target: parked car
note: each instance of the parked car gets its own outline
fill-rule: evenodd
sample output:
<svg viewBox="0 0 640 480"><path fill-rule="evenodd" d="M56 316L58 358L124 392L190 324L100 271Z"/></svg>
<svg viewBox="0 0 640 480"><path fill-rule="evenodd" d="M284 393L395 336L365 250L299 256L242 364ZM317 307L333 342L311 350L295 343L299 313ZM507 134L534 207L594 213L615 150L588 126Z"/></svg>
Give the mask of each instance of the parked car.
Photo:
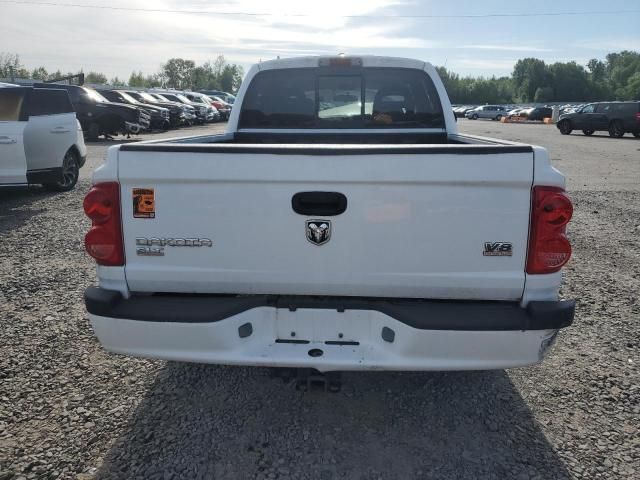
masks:
<svg viewBox="0 0 640 480"><path fill-rule="evenodd" d="M87 138L93 140L97 139L101 135L136 134L150 126L150 116L147 112L133 106L124 104L111 102L101 95L94 89L82 86L44 83L34 85L39 88L63 89L67 91L76 112L77 117Z"/></svg>
<svg viewBox="0 0 640 480"><path fill-rule="evenodd" d="M122 90L136 100L146 105L156 106L169 109L171 127L177 127L188 122L188 118L191 116L189 107L181 103L173 102L166 100L162 100L146 92L134 90Z"/></svg>
<svg viewBox="0 0 640 480"><path fill-rule="evenodd" d="M197 111L195 106L190 103L192 102L186 103L176 99L171 98L160 93L154 92L147 92L147 94L153 97L157 100L163 102L171 102L175 104L180 106L183 110L184 118L184 124L192 125L198 122Z"/></svg>
<svg viewBox="0 0 640 480"><path fill-rule="evenodd" d="M254 65L247 74L225 134L111 146L83 205L93 225L85 238L85 248L98 264L99 285L85 290L85 303L94 332L106 350L136 356L205 363L334 370L481 370L520 367L541 362L561 330L573 322L575 302L558 298L562 267L570 258L571 246L564 232L574 209L564 190L565 180L542 147L459 134L445 88L434 67L422 60L345 56L297 58ZM345 108L344 99L354 96L356 101Z"/></svg>
<svg viewBox="0 0 640 480"><path fill-rule="evenodd" d="M169 109L157 105L145 104L139 101L124 91L118 90L100 90L101 94L110 101L118 103L122 103L131 105L135 107L140 108L148 112L150 116L150 125L149 129L168 130L171 126Z"/></svg>
<svg viewBox="0 0 640 480"><path fill-rule="evenodd" d="M174 92L168 91L153 91L152 94L160 95L168 100L177 102L182 103L193 108L196 116L195 123L203 124L207 122L208 117L211 113L207 106L202 103L198 102L194 102L190 100L185 96L181 93Z"/></svg>
<svg viewBox="0 0 640 480"><path fill-rule="evenodd" d="M232 105L226 102L219 97L215 96L206 96L209 98L213 105L219 112L223 120L228 120L232 109Z"/></svg>
<svg viewBox="0 0 640 480"><path fill-rule="evenodd" d="M573 113L579 110L583 107L584 107L584 104L567 104L559 107L559 111L560 115L569 113Z"/></svg>
<svg viewBox="0 0 640 480"><path fill-rule="evenodd" d="M517 107L507 111L506 117L509 118L515 117L519 117L521 112L527 109L528 108L522 107Z"/></svg>
<svg viewBox="0 0 640 480"><path fill-rule="evenodd" d="M0 89L0 185L41 184L47 189L55 191L68 191L74 188L77 182L80 168L85 164L87 152L81 127L68 94L65 90L24 87L8 87Z"/></svg>
<svg viewBox="0 0 640 480"><path fill-rule="evenodd" d="M562 134L566 135L570 134L573 130L582 130L585 135L590 136L596 131L607 131L611 137L620 138L626 133L632 133L636 138L640 138L640 101L627 101L625 102L608 102L594 103L586 105L576 112L561 115L556 125Z"/></svg>
<svg viewBox="0 0 640 480"><path fill-rule="evenodd" d="M534 121L541 121L545 118L552 118L552 108L548 107L534 107L521 112L521 116L526 116L527 120Z"/></svg>
<svg viewBox="0 0 640 480"><path fill-rule="evenodd" d="M485 106L480 106L465 112L465 117L469 119L476 120L480 118L495 120L501 120L501 118L507 114L505 107L496 105L483 105Z"/></svg>
<svg viewBox="0 0 640 480"><path fill-rule="evenodd" d="M477 108L477 106L474 106L465 105L461 106L458 106L453 109L455 116L459 118L464 118L467 111Z"/></svg>
<svg viewBox="0 0 640 480"><path fill-rule="evenodd" d="M236 97L230 93L218 90L201 90L198 92L205 94L209 96L216 96L220 98L227 103L231 105L233 105L235 101Z"/></svg>
<svg viewBox="0 0 640 480"><path fill-rule="evenodd" d="M183 95L195 104L201 105L205 105L207 107L206 122L216 122L221 120L221 114L206 95L196 92L184 92Z"/></svg>

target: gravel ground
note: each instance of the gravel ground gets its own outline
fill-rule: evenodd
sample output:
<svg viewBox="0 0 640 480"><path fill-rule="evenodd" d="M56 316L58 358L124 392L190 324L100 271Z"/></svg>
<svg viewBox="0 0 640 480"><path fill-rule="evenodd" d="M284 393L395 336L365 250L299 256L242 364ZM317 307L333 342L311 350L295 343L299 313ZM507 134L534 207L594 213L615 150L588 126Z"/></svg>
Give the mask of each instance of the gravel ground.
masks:
<svg viewBox="0 0 640 480"><path fill-rule="evenodd" d="M460 121L461 131L529 142L549 147L556 165L566 173L577 210L569 230L575 255L567 270L562 295L580 300L575 326L563 331L545 364L525 369L466 373L348 373L341 393L299 392L293 386L271 378L267 369L193 365L133 359L104 353L93 337L82 302L82 290L95 281L94 266L83 252L82 237L88 225L81 212L81 201L88 188L91 170L100 163L108 142L91 144L89 161L76 191L54 195L37 188L0 190L0 325L0 480L19 478L139 479L200 478L233 479L257 478L302 479L569 479L631 479L640 478L640 383L639 366L640 216L640 140L559 135L552 127Z"/></svg>

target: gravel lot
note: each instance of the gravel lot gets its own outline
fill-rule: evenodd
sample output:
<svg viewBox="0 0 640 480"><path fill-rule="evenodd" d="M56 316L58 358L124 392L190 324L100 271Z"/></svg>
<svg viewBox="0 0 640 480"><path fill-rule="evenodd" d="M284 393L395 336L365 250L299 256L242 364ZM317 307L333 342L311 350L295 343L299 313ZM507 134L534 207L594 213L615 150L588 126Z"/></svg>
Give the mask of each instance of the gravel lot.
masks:
<svg viewBox="0 0 640 480"><path fill-rule="evenodd" d="M192 365L133 359L106 354L93 337L82 301L82 290L95 281L94 265L83 252L82 238L88 226L80 207L91 173L112 141L89 145L90 157L76 191L53 195L35 187L0 190L0 325L0 480L19 478L139 479L201 478L234 479L256 478L303 479L497 479L640 478L640 321L640 142L632 137L616 140L607 137L561 136L554 127L460 120L461 131L548 146L555 165L565 173L577 209L569 230L575 254L567 270L562 295L580 300L575 326L563 331L553 352L543 365L518 370L466 373L346 373L341 393L297 392L292 386L271 378L267 369ZM180 135L221 129L221 125L179 131Z"/></svg>

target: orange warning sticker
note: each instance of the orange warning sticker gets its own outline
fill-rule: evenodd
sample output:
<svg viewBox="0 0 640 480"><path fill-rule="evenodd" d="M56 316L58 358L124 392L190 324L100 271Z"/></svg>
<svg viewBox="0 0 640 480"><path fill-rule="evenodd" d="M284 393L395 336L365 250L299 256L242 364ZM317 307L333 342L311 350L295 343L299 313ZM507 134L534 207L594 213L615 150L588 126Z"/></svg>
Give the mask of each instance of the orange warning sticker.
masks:
<svg viewBox="0 0 640 480"><path fill-rule="evenodd" d="M133 214L134 218L155 218L155 205L154 190L146 188L135 188L132 190L133 204Z"/></svg>

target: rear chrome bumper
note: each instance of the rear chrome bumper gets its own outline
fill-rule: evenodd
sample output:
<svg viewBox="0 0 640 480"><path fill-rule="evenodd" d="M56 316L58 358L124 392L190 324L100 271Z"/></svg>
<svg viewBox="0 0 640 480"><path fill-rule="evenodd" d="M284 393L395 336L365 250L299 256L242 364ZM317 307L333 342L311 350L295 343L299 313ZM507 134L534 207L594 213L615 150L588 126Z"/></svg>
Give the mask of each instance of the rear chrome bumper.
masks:
<svg viewBox="0 0 640 480"><path fill-rule="evenodd" d="M104 348L115 353L180 361L242 365L315 368L320 371L345 370L475 370L525 366L540 362L555 338L558 329L568 326L573 318L573 302L530 302L544 304L531 309L521 309L522 315L515 315L517 306L495 302L442 302L406 300L322 299L283 297L140 296L123 299L119 293L92 287L85 292L85 299L94 330ZM531 326L523 328L522 321L526 316Z"/></svg>

